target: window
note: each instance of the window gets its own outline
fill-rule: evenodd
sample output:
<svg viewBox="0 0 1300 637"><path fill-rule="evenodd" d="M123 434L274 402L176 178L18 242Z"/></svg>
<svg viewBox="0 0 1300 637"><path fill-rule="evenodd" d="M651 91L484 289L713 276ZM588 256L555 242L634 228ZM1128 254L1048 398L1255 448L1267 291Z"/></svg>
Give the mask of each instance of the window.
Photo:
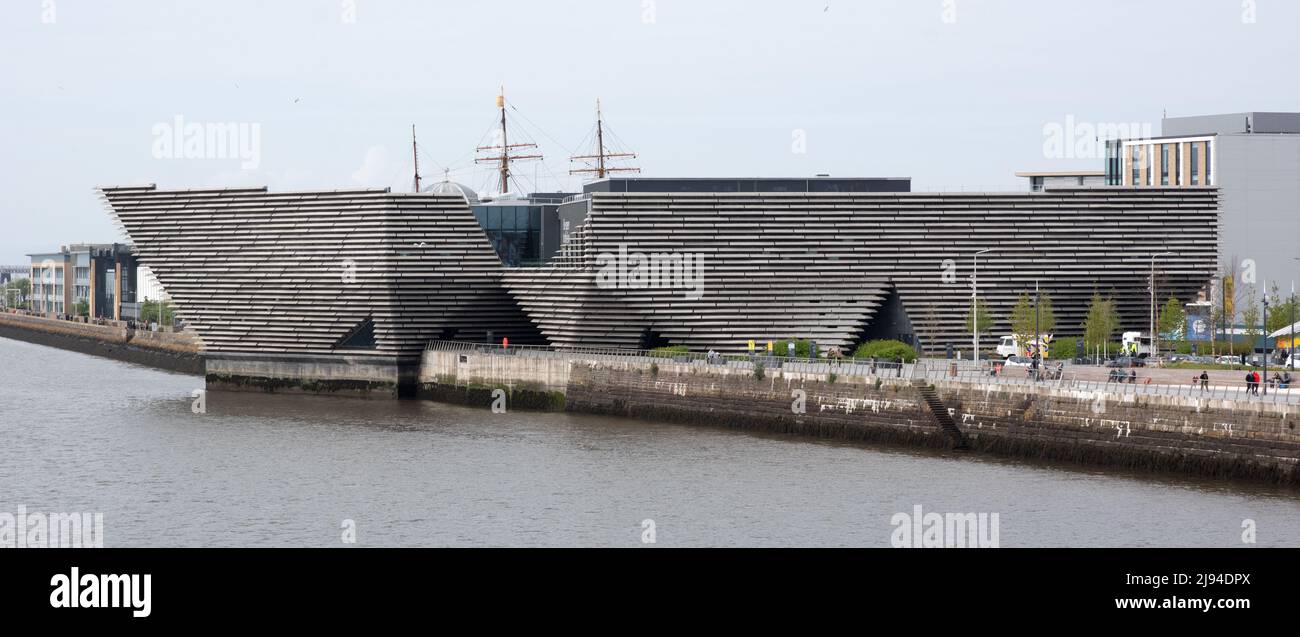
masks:
<svg viewBox="0 0 1300 637"><path fill-rule="evenodd" d="M1190 174L1190 185L1199 185L1199 152L1200 142L1191 143L1189 150Z"/></svg>
<svg viewBox="0 0 1300 637"><path fill-rule="evenodd" d="M1205 142L1205 185L1213 185L1212 174L1212 158L1213 140Z"/></svg>
<svg viewBox="0 0 1300 637"><path fill-rule="evenodd" d="M1140 160L1141 156L1140 147L1136 145L1132 147L1131 154L1131 185L1140 185L1141 171Z"/></svg>
<svg viewBox="0 0 1300 637"><path fill-rule="evenodd" d="M1177 142L1174 146L1175 155L1173 165L1174 181L1175 185L1182 185L1182 173L1181 154L1182 144Z"/></svg>
<svg viewBox="0 0 1300 637"><path fill-rule="evenodd" d="M1160 158L1161 163L1160 172L1160 185L1165 186L1169 185L1169 149L1168 145L1162 144Z"/></svg>

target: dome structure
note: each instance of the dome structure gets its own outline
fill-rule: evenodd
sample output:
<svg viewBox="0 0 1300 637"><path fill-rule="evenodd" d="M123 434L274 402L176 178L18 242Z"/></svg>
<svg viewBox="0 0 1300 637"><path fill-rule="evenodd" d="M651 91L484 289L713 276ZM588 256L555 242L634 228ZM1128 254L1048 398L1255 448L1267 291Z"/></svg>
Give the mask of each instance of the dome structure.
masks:
<svg viewBox="0 0 1300 637"><path fill-rule="evenodd" d="M470 205L479 203L479 198L475 191L468 187L460 183L448 180L444 180L424 188L422 192L438 195L456 195L464 197Z"/></svg>

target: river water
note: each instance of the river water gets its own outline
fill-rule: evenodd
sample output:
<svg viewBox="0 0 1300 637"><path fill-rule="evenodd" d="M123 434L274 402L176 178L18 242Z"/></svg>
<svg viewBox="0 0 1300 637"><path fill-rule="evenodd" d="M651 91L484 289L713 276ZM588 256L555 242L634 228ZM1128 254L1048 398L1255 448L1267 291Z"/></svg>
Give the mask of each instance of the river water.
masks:
<svg viewBox="0 0 1300 637"><path fill-rule="evenodd" d="M997 513L1000 546L1243 546L1243 521L1252 520L1258 546L1300 546L1300 491L1244 483L1132 473L951 453L868 446L593 416L508 412L424 402L213 392L205 395L205 413L194 413L194 391L204 386L201 378L0 338L0 512L103 512L105 546L346 546L344 534L355 531L356 546L642 546L652 519L655 546L889 546L896 513Z"/></svg>

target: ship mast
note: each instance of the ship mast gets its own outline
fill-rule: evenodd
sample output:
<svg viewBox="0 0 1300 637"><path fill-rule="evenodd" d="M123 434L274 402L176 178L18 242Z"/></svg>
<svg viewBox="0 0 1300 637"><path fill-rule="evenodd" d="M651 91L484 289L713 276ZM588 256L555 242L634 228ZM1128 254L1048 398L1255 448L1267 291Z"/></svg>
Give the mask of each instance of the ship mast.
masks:
<svg viewBox="0 0 1300 637"><path fill-rule="evenodd" d="M596 111L596 153L592 155L578 155L570 157L570 161L586 161L594 159L596 163L594 168L571 169L569 174L595 173L597 179L604 179L609 172L641 172L638 167L607 167L606 160L612 158L635 158L637 154L628 152L606 152L604 141L603 120L600 102L597 98Z"/></svg>
<svg viewBox="0 0 1300 637"><path fill-rule="evenodd" d="M476 148L477 151L500 150L500 155L487 157L476 158L476 163L499 163L500 193L505 194L509 189L510 162L513 161L544 158L541 154L525 155L510 155L510 150L516 148L537 148L536 144L530 143L509 144L507 134L507 127L506 104L504 96L504 86L497 98L496 103L500 111L500 131L501 145L483 146Z"/></svg>
<svg viewBox="0 0 1300 637"><path fill-rule="evenodd" d="M414 192L419 193L421 180L418 163L418 150L416 142L416 128L414 124L412 126L412 145L414 165Z"/></svg>

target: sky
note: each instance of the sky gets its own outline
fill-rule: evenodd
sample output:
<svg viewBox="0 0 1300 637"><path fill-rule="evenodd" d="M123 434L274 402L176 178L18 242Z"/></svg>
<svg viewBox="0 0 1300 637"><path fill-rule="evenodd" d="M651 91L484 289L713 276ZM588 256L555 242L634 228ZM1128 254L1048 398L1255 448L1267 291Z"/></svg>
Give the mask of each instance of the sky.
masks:
<svg viewBox="0 0 1300 637"><path fill-rule="evenodd" d="M517 164L518 190L578 190L569 155L584 151L600 98L608 127L647 177L776 176L912 177L915 190L1025 188L1016 170L1103 169L1101 157L1061 150L1047 138L1086 136L1089 126L1129 124L1159 132L1159 117L1249 111L1300 111L1300 4L1291 0L858 0L666 0L518 1L286 0L274 1L6 0L0 19L0 264L26 264L26 255L71 243L123 240L94 191L98 186L155 183L161 188L268 186L271 190L412 187L411 125L418 127L420 169L426 184L448 176L479 191L495 190L491 166L474 164L476 146L492 144L496 94L505 86L511 142L534 141L543 160ZM229 134L234 143L220 146L210 132Z"/></svg>

